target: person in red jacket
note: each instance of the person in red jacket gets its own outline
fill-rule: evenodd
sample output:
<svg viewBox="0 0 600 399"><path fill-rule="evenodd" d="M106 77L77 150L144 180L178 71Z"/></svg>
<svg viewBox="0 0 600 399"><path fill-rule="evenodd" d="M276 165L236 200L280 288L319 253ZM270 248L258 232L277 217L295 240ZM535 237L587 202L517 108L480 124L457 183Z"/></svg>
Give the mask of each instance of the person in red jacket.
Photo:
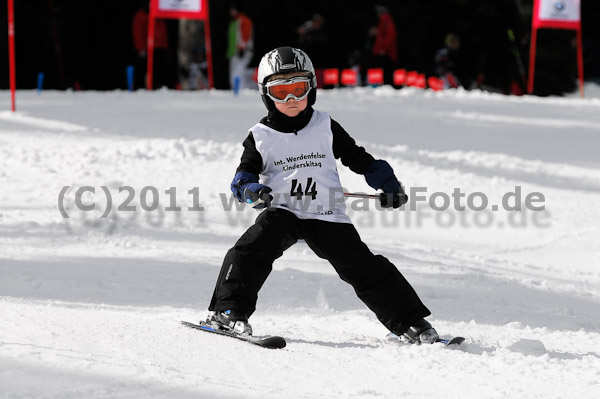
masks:
<svg viewBox="0 0 600 399"><path fill-rule="evenodd" d="M230 62L230 87L235 90L237 78L238 82L237 89L255 89L256 85L253 80L253 71L249 66L253 57L253 47L254 41L253 24L251 20L245 13L241 11L239 4L233 3L230 7L230 11L231 21L228 28L228 48L226 54Z"/></svg>
<svg viewBox="0 0 600 399"><path fill-rule="evenodd" d="M146 87L147 47L148 33L149 7L146 2L135 14L133 18L132 25L133 44L136 52L135 77L135 87ZM158 88L168 84L169 60L169 51L167 27L165 21L161 19L155 19L154 46L154 69L153 86Z"/></svg>
<svg viewBox="0 0 600 399"><path fill-rule="evenodd" d="M384 79L386 84L391 84L392 80L392 74L398 60L397 39L397 34L396 27L391 14L386 7L377 4L375 7L378 15L378 26L371 32L375 35L375 39L372 50L375 66L384 68Z"/></svg>

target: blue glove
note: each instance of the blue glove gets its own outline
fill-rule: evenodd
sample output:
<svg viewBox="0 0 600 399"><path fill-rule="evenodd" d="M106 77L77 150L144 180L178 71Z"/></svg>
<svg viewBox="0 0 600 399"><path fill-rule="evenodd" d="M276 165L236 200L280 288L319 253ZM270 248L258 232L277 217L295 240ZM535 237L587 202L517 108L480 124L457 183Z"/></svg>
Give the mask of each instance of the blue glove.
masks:
<svg viewBox="0 0 600 399"><path fill-rule="evenodd" d="M255 174L244 171L239 171L235 176L231 184L231 189L234 195L240 202L244 202L250 204L255 202L261 200L268 206L272 198L272 197L269 193L273 190L269 187L258 183L258 178ZM261 208L266 206L260 206L256 205Z"/></svg>
<svg viewBox="0 0 600 399"><path fill-rule="evenodd" d="M383 160L374 160L365 174L365 178L369 186L377 190L383 190L379 198L381 206L385 208L391 207L398 208L408 201L408 196L406 195L402 186L396 177L389 163Z"/></svg>
<svg viewBox="0 0 600 399"><path fill-rule="evenodd" d="M261 184L256 183L248 184L244 190L244 197L246 203L251 204L258 202L259 203L252 208L259 209L264 208L270 206L271 202L273 198L269 193L273 190L269 187Z"/></svg>

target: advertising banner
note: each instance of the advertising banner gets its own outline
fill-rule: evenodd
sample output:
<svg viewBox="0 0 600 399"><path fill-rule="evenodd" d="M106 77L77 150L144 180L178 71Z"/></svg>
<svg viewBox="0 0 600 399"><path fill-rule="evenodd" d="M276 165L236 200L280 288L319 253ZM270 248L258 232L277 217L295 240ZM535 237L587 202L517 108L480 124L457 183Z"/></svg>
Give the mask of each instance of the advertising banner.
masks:
<svg viewBox="0 0 600 399"><path fill-rule="evenodd" d="M196 19L203 20L207 18L207 8L205 4L205 0L155 0L151 2L152 12L156 18L172 18L179 19L177 18Z"/></svg>
<svg viewBox="0 0 600 399"><path fill-rule="evenodd" d="M538 28L572 29L574 30L578 29L580 25L580 0L539 0L534 3L533 27Z"/></svg>

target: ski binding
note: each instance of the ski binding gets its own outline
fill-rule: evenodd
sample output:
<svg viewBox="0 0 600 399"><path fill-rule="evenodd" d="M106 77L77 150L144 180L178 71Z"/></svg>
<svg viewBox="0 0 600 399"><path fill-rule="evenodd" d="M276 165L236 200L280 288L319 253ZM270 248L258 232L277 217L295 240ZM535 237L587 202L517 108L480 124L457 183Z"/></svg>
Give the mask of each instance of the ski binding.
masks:
<svg viewBox="0 0 600 399"><path fill-rule="evenodd" d="M447 339L441 338L436 341L436 343L440 343L447 347L456 346L460 345L461 344L465 341L465 337L456 336L458 337L453 337L449 339ZM388 339L392 340L396 340L409 344L413 344L413 343L394 334L390 332L387 336Z"/></svg>

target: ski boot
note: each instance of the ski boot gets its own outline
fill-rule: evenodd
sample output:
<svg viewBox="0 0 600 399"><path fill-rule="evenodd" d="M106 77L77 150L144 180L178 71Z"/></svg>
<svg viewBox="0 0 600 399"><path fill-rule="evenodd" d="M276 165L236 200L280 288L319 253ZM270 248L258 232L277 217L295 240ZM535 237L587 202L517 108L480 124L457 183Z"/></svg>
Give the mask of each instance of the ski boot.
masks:
<svg viewBox="0 0 600 399"><path fill-rule="evenodd" d="M210 312L205 323L216 329L226 330L240 334L252 335L252 328L248 322L248 318L245 314L235 310L225 310L227 311Z"/></svg>
<svg viewBox="0 0 600 399"><path fill-rule="evenodd" d="M414 344L432 344L439 341L439 337L436 331L429 322L428 323L425 319L421 319L412 326L403 334L403 338Z"/></svg>

